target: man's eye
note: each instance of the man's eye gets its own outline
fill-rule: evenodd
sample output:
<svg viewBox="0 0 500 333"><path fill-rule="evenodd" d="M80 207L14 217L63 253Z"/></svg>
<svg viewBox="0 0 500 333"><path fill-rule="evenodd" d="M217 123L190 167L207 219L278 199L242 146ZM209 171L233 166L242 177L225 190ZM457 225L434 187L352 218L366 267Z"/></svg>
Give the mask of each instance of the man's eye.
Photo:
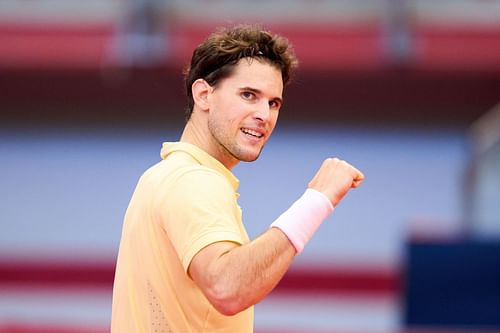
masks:
<svg viewBox="0 0 500 333"><path fill-rule="evenodd" d="M280 107L280 103L279 103L276 101L271 101L270 100L269 105L272 109L279 109Z"/></svg>
<svg viewBox="0 0 500 333"><path fill-rule="evenodd" d="M241 92L243 93L241 94L243 98L248 99L253 99L255 95L254 94L254 93L247 91L243 91L245 92Z"/></svg>

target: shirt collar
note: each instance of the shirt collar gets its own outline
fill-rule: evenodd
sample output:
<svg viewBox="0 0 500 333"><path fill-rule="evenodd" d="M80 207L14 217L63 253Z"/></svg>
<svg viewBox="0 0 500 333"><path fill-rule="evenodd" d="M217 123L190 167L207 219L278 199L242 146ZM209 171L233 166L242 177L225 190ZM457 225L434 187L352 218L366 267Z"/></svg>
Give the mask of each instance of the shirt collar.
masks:
<svg viewBox="0 0 500 333"><path fill-rule="evenodd" d="M226 168L223 164L216 159L200 148L192 144L184 142L164 142L160 154L163 160L170 154L174 152L179 151L186 153L193 157L196 161L202 165L206 166L217 171L223 175L230 183L235 191L236 191L239 185L239 180L234 176L230 170Z"/></svg>

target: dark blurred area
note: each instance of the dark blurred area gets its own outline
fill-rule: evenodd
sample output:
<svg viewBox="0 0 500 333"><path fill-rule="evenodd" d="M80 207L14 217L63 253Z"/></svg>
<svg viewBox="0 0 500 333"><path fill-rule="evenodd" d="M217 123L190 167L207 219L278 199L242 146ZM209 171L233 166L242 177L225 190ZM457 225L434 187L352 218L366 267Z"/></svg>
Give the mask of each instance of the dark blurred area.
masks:
<svg viewBox="0 0 500 333"><path fill-rule="evenodd" d="M412 327L430 327L472 329L479 331L490 329L500 329L500 242L496 241L465 239L456 239L452 240L435 240L431 241L413 240L408 247L408 269L406 273L406 293L407 305L405 309L405 322Z"/></svg>

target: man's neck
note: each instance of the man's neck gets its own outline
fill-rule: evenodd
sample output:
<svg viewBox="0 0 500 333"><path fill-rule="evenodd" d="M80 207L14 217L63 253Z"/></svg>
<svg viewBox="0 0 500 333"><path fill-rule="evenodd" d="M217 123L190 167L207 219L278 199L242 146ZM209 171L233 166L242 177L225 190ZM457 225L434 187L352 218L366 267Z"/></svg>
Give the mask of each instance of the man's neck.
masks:
<svg viewBox="0 0 500 333"><path fill-rule="evenodd" d="M206 122L200 121L192 117L186 124L180 139L180 141L192 144L200 148L223 164L226 168L230 170L239 163L239 161L226 152L224 147L213 145L214 139L211 135Z"/></svg>

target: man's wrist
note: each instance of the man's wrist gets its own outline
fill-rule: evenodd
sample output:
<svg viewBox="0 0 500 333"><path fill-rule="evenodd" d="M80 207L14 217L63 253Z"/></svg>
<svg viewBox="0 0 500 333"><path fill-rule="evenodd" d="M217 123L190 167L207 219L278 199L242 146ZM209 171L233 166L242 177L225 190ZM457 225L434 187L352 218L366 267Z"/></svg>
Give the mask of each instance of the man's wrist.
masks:
<svg viewBox="0 0 500 333"><path fill-rule="evenodd" d="M292 206L273 222L271 226L279 229L284 233L296 249L297 254L301 253L306 244L312 237L321 224L331 213L335 209L330 200L322 193L309 187L300 198L292 204Z"/></svg>

